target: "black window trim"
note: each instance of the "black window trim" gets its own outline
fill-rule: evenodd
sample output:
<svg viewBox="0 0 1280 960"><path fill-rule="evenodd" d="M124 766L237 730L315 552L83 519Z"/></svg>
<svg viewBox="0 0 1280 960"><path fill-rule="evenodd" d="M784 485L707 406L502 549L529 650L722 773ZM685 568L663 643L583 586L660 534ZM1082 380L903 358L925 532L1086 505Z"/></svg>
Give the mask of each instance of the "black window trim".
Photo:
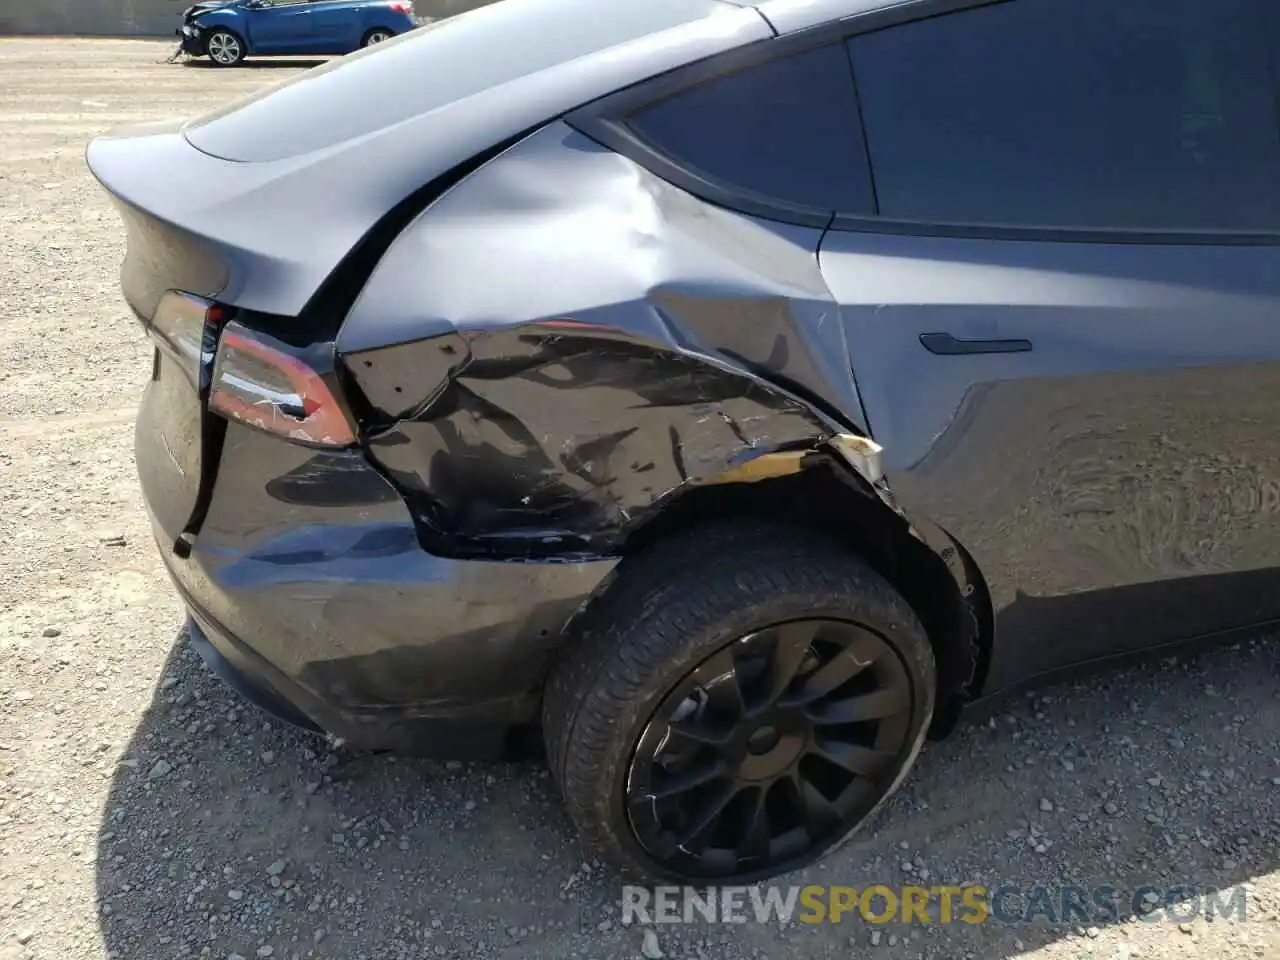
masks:
<svg viewBox="0 0 1280 960"><path fill-rule="evenodd" d="M573 110L562 118L581 133L640 164L660 178L715 205L763 219L828 230L928 237L1027 241L1200 246L1280 246L1280 230L1262 231L1108 228L912 220L842 212L789 203L689 171L632 131L625 121L631 114L697 85L740 70L907 23L1005 2L1035 2L1031 0L907 0L893 5L839 19L784 36L761 40L640 82ZM856 64L851 62L852 94L857 101ZM874 188L874 169L869 170Z"/></svg>
<svg viewBox="0 0 1280 960"><path fill-rule="evenodd" d="M772 220L825 229L833 219L835 211L767 197L725 181L702 176L682 166L632 130L626 119L644 107L655 105L686 90L722 76L838 42L837 36L813 37L807 30L803 36L761 40L652 78L583 106L565 116L565 121L584 134L636 162L664 180L711 203L754 216Z"/></svg>

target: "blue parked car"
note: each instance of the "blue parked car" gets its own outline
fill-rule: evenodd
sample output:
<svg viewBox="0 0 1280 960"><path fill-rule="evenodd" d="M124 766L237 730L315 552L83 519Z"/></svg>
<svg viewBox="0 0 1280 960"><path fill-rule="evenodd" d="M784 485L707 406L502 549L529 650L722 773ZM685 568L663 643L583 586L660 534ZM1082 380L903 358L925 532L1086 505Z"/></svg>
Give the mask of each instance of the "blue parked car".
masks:
<svg viewBox="0 0 1280 960"><path fill-rule="evenodd" d="M219 67L235 67L248 56L343 54L390 39L417 26L411 0L224 0L198 3L183 12L181 51L197 56L207 55Z"/></svg>

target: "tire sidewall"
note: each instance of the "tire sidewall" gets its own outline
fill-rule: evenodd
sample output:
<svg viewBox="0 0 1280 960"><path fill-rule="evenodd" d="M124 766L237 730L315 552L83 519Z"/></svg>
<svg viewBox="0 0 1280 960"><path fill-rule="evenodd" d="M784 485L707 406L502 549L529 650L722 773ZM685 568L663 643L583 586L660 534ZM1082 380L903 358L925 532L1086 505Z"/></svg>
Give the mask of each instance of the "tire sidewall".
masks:
<svg viewBox="0 0 1280 960"><path fill-rule="evenodd" d="M902 662L911 685L912 706L908 737L897 761L898 768L888 788L868 813L845 833L785 867L787 872L802 868L839 848L869 822L899 787L910 772L924 744L934 708L936 670L932 651L919 626L874 617L854 603L826 596L817 597L794 595L742 609L702 629L683 646L680 656L671 659L655 677L647 696L632 705L624 722L627 731L617 737L608 764L606 806L596 812L608 819L612 836L625 860L642 864L646 875L680 882L715 883L712 879L694 881L670 871L652 858L637 841L626 808L626 785L631 762L643 731L670 690L706 658L741 637L774 624L801 619L843 620L873 631L886 640ZM729 882L743 885L780 874L773 867L755 873L733 876Z"/></svg>
<svg viewBox="0 0 1280 960"><path fill-rule="evenodd" d="M378 28L368 32L362 42L361 47L366 49L388 41L396 35L387 29ZM380 41L374 41L374 36L382 36Z"/></svg>

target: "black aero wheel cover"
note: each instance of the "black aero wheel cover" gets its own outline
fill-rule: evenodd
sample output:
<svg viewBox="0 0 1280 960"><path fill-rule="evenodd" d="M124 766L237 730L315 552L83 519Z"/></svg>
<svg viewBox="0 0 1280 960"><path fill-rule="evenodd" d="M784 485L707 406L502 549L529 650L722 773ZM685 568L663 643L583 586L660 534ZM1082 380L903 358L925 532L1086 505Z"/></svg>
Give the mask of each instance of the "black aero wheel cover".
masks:
<svg viewBox="0 0 1280 960"><path fill-rule="evenodd" d="M815 860L849 834L893 791L918 752L924 734L920 692L902 655L887 638L865 625L831 617L779 622L732 641L705 658L663 694L636 738L625 772L621 801L635 851L661 874L697 880L749 880L783 873Z"/></svg>

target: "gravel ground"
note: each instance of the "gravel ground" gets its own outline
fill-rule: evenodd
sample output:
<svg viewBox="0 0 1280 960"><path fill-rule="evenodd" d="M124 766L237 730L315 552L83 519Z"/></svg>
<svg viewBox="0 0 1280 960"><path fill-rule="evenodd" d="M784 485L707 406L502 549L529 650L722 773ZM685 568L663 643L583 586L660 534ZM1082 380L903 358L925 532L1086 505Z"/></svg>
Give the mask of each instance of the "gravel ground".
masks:
<svg viewBox="0 0 1280 960"><path fill-rule="evenodd" d="M540 765L470 765L352 754L263 718L210 678L176 634L182 617L149 538L133 472L130 421L149 366L149 349L116 292L122 245L117 219L82 165L85 138L117 123L191 113L292 74L297 64L225 72L160 64L169 47L151 42L0 39L0 773L0 958L405 958L850 957L1280 957L1280 711L1276 707L1278 647L1269 640L1166 661L1020 697L926 751L916 774L864 836L788 884L1025 884L1245 886L1248 919L1024 925L680 925L648 930L621 924L619 879L578 846Z"/></svg>

